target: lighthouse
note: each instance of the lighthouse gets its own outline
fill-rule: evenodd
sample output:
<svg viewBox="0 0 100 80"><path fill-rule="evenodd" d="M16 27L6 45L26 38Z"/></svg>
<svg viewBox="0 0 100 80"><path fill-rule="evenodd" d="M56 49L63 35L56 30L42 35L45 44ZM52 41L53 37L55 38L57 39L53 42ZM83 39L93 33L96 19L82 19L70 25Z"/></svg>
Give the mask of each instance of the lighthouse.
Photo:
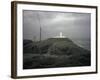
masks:
<svg viewBox="0 0 100 80"><path fill-rule="evenodd" d="M65 38L67 37L62 35L64 34L61 32L60 31L59 36L54 37L57 38Z"/></svg>

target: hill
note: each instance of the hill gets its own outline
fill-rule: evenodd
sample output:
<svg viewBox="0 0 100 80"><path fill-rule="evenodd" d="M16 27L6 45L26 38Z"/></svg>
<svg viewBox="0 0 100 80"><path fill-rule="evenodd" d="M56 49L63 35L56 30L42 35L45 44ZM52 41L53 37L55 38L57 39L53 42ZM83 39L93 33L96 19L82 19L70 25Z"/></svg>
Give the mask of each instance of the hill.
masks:
<svg viewBox="0 0 100 80"><path fill-rule="evenodd" d="M41 41L42 42L36 41L38 42L34 42L30 40L25 40L23 41L24 49L23 47L24 54L23 52L24 56L24 62L23 66L25 66L22 68L26 69L35 68L44 68L59 67L67 67L82 66L90 66L90 51L89 51L85 49L80 47L74 43L74 42L67 38L49 38L49 39Z"/></svg>

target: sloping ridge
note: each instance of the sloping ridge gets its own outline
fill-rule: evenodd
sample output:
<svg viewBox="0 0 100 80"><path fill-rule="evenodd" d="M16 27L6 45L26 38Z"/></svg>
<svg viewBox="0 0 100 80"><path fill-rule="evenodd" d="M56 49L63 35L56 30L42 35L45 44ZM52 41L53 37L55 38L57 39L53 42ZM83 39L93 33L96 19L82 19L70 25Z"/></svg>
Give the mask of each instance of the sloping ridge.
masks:
<svg viewBox="0 0 100 80"><path fill-rule="evenodd" d="M67 55L76 54L74 55L79 54L85 54L89 53L89 51L81 47L80 47L74 43L74 42L67 38L50 38L48 39L43 41L38 44L38 45L41 49L42 51L46 53L49 54L57 54L55 55L59 54L57 55L64 55L62 54ZM44 51L44 50L45 50L46 51Z"/></svg>

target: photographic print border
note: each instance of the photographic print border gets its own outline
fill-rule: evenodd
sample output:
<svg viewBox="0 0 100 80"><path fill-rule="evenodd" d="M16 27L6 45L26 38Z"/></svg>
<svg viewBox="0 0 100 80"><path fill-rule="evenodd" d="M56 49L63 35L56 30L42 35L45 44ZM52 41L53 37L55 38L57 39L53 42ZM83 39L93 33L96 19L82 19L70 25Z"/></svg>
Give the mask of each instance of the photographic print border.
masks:
<svg viewBox="0 0 100 80"><path fill-rule="evenodd" d="M97 15L98 11L97 6L93 6L83 5L78 5L68 4L64 4L50 3L45 3L35 2L31 2L17 1L12 1L11 4L11 77L14 78L26 78L39 77L43 77L58 76L73 75L88 74L98 73L97 72L97 41L98 43L97 39L98 41L97 36L98 36L97 31L97 23L98 25ZM29 4L34 5L41 5L52 6L67 7L71 7L75 8L73 7L82 8L88 8L92 9L92 8L96 10L96 18L95 16L96 20L96 26L95 24L96 32L95 30L96 34L96 44L95 42L96 46L96 54L95 52L96 58L96 68L95 66L96 70L96 71L87 72L75 73L65 73L61 74L63 73L59 74L51 74L47 75L49 74L45 75L37 75L23 76L18 76L17 73L18 73L17 68L17 56L18 58L17 54L18 50L17 52L17 45L18 47L17 42L17 31L18 33L17 28L17 4L24 4L31 5Z"/></svg>

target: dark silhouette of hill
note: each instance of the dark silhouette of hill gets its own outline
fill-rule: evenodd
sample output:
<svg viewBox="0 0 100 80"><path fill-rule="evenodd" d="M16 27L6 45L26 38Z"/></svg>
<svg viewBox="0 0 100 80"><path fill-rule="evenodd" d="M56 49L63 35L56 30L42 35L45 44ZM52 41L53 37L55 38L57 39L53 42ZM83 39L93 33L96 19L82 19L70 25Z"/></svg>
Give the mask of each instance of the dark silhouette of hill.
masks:
<svg viewBox="0 0 100 80"><path fill-rule="evenodd" d="M91 58L90 51L87 50L81 47L80 47L74 43L74 42L67 38L49 38L49 39L41 41L41 42L39 41L35 42L37 41L25 40L23 42L23 48L24 54L23 52L24 58L23 62L24 60L23 68L25 69L40 68L45 68L60 67L68 67L83 66L90 66L91 64L90 65L91 61L90 63Z"/></svg>

